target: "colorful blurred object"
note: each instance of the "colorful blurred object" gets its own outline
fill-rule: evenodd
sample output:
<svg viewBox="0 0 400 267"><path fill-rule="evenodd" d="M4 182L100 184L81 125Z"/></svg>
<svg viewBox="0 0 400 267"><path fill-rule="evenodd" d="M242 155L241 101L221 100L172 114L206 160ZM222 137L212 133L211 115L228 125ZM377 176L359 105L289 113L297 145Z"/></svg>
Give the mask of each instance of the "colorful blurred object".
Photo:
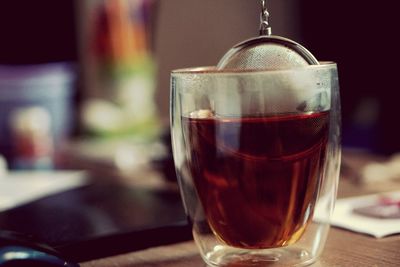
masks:
<svg viewBox="0 0 400 267"><path fill-rule="evenodd" d="M30 170L35 169L53 169L53 150L54 146L51 134L51 118L49 113L45 108L38 106L30 106L32 107L18 108L13 111L11 115L10 124L12 135L13 168L21 170L24 169Z"/></svg>
<svg viewBox="0 0 400 267"><path fill-rule="evenodd" d="M98 0L96 1L79 1L82 12L80 16L81 34L81 57L83 64L84 86L85 91L82 112L82 120L85 131L93 135L105 137L116 136L130 136L147 139L156 136L159 128L154 100L155 82L155 64L151 49L151 17L155 1L149 0Z"/></svg>
<svg viewBox="0 0 400 267"><path fill-rule="evenodd" d="M76 75L74 65L66 62L29 65L0 65L0 154L3 154L12 168L21 169L44 169L52 168L54 156L58 152L52 149L54 143L58 148L70 136L73 126L73 99Z"/></svg>

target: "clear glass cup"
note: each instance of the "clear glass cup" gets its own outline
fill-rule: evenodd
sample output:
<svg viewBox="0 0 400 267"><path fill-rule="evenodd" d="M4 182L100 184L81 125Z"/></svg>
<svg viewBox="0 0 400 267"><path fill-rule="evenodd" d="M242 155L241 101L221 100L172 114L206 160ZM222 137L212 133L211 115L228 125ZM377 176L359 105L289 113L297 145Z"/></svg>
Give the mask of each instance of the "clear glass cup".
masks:
<svg viewBox="0 0 400 267"><path fill-rule="evenodd" d="M171 77L171 127L175 165L184 206L192 227L194 239L205 262L211 266L303 266L313 263L322 252L329 228L329 221L335 201L340 161L340 101L337 68L335 63L326 62L319 65L287 70L245 71L219 71L212 67L173 70Z"/></svg>

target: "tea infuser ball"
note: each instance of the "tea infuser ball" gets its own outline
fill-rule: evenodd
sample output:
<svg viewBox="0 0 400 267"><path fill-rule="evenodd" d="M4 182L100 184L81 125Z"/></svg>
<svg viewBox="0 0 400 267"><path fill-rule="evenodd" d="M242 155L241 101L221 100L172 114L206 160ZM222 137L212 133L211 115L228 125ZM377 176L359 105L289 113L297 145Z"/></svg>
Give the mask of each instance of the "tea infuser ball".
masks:
<svg viewBox="0 0 400 267"><path fill-rule="evenodd" d="M244 41L236 45L227 52L218 63L217 69L256 70L265 69L285 69L310 65L317 65L319 64L316 58L304 47L294 41L280 36L271 35L271 28L269 22L269 14L267 10L266 0L261 0L262 14L261 12L260 36Z"/></svg>

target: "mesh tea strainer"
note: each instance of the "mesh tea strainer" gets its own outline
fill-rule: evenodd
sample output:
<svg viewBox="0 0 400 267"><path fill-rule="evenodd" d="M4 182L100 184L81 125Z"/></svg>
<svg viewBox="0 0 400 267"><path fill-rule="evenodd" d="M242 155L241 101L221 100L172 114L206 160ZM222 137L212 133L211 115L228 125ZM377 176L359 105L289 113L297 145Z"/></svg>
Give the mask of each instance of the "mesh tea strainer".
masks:
<svg viewBox="0 0 400 267"><path fill-rule="evenodd" d="M241 70L276 69L284 69L309 65L315 65L319 64L316 58L305 48L299 44L289 39L279 36L271 35L271 28L269 22L269 14L267 8L266 0L261 0L261 11L260 36L247 40L236 45L227 52L220 61L217 66L218 69L237 69Z"/></svg>

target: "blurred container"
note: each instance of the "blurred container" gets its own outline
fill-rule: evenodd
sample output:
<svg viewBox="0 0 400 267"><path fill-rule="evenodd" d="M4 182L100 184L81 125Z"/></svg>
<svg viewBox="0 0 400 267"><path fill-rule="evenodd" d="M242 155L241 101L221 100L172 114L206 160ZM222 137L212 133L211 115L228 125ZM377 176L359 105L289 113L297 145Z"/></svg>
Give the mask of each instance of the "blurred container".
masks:
<svg viewBox="0 0 400 267"><path fill-rule="evenodd" d="M12 112L11 118L12 144L12 163L14 168L27 170L38 169L52 169L54 166L54 147L51 129L51 118L49 113L45 108L38 106L31 106L33 107L19 108Z"/></svg>
<svg viewBox="0 0 400 267"><path fill-rule="evenodd" d="M48 132L52 139L48 142L53 142L56 146L65 140L70 133L73 125L73 113L72 100L76 75L72 64L63 62L58 63L53 63L33 65L4 66L0 65L0 151L13 166L16 160L17 154L13 152L16 140L15 131L12 129L13 123L12 119L18 111L35 107L43 109L50 116L48 125L40 125L43 127L49 127ZM33 123L40 123L33 120Z"/></svg>
<svg viewBox="0 0 400 267"><path fill-rule="evenodd" d="M86 1L77 1L78 7L78 16L80 51L80 58L82 65L84 91L83 96L84 98L81 117L84 128L87 132L95 136L105 137L126 136L142 139L148 139L158 134L159 125L156 105L154 100L155 86L155 74L156 66L152 51L152 33L151 29L155 0L88 0Z"/></svg>

